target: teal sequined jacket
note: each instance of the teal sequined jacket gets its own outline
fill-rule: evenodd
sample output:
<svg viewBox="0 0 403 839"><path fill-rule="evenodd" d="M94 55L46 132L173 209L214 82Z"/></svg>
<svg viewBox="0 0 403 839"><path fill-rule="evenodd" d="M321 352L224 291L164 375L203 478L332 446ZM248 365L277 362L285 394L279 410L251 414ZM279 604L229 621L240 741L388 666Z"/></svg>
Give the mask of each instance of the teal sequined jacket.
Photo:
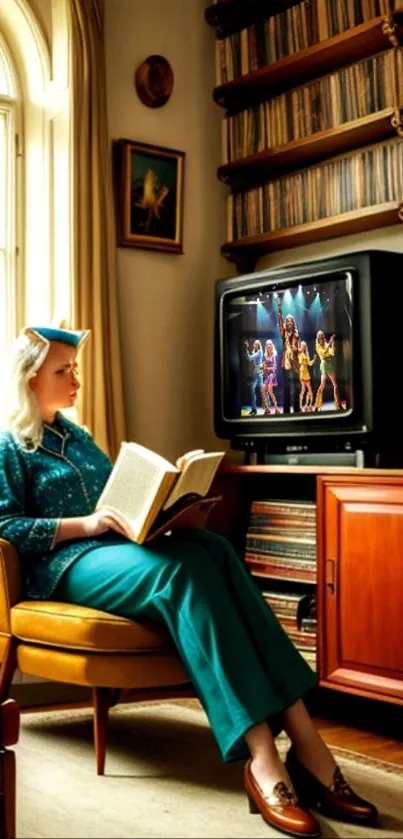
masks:
<svg viewBox="0 0 403 839"><path fill-rule="evenodd" d="M12 543L18 550L22 562L26 596L32 599L49 599L66 569L80 556L90 549L106 543L103 536L90 539L78 539L54 545L59 519L87 515L94 511L96 503L112 469L112 465L108 457L94 442L89 433L59 413L54 426L44 425L42 444L33 452L26 451L19 446L9 431L0 432L0 537Z"/></svg>

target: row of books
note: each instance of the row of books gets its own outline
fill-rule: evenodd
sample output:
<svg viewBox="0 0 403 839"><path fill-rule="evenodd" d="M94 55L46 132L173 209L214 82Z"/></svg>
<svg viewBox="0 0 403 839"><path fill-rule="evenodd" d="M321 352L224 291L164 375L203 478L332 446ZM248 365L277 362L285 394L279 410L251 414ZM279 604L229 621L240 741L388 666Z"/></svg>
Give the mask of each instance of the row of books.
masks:
<svg viewBox="0 0 403 839"><path fill-rule="evenodd" d="M401 139L392 139L336 158L229 196L227 224L228 240L235 240L340 215L347 212L392 203L398 204L402 201L403 167L403 143Z"/></svg>
<svg viewBox="0 0 403 839"><path fill-rule="evenodd" d="M246 537L244 559L252 574L257 576L304 582L316 582L316 510L315 503L260 500L252 501Z"/></svg>
<svg viewBox="0 0 403 839"><path fill-rule="evenodd" d="M400 6L402 0L307 0L258 22L216 42L216 81L218 86L257 69L271 64L287 56L307 48L381 15L388 15Z"/></svg>
<svg viewBox="0 0 403 839"><path fill-rule="evenodd" d="M316 670L317 628L316 597L314 586L304 587L301 592L301 583L316 584L316 506L314 502L260 499L252 502L250 510L245 549L245 561L252 574L259 578L263 595L289 637L311 667ZM287 580L286 590L283 589Z"/></svg>
<svg viewBox="0 0 403 839"><path fill-rule="evenodd" d="M280 95L223 120L222 127L222 162L226 163L309 136L388 108L399 108L403 102L403 50L387 50Z"/></svg>

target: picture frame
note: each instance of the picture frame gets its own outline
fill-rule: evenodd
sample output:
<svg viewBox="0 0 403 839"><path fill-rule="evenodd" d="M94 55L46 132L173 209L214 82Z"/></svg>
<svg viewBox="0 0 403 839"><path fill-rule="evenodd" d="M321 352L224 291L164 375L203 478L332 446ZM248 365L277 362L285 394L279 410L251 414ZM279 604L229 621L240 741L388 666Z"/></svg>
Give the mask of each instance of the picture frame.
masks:
<svg viewBox="0 0 403 839"><path fill-rule="evenodd" d="M117 228L117 245L121 247L135 247L183 254L183 216L185 152L150 144L124 139L113 142L115 201Z"/></svg>

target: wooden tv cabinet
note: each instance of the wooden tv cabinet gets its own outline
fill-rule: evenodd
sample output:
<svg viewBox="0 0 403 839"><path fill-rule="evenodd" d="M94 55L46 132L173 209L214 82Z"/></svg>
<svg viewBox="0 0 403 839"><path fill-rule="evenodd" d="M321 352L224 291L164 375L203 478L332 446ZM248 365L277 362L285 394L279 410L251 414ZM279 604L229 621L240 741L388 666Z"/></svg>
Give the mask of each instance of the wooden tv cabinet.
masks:
<svg viewBox="0 0 403 839"><path fill-rule="evenodd" d="M223 495L223 500L214 511L209 522L211 528L226 535L242 555L251 500L259 498L276 498L317 500L317 570L318 630L317 645L319 686L403 706L403 469L364 469L336 466L286 466L242 465L224 460L213 487Z"/></svg>

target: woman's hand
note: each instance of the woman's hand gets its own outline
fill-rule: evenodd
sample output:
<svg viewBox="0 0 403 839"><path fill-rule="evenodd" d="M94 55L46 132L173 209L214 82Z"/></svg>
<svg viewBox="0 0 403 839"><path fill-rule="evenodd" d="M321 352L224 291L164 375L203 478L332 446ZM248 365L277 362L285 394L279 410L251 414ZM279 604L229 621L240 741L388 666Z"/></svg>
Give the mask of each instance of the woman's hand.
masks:
<svg viewBox="0 0 403 839"><path fill-rule="evenodd" d="M109 530L113 530L123 535L127 535L124 530L122 525L115 519L107 509L99 509L86 516L60 519L55 536L53 547L62 542L69 541L73 539L93 538L102 534Z"/></svg>
<svg viewBox="0 0 403 839"><path fill-rule="evenodd" d="M123 532L116 521L109 515L107 511L100 509L87 516L83 517L84 535L89 538L91 538L102 534L111 529L115 530L121 533Z"/></svg>

